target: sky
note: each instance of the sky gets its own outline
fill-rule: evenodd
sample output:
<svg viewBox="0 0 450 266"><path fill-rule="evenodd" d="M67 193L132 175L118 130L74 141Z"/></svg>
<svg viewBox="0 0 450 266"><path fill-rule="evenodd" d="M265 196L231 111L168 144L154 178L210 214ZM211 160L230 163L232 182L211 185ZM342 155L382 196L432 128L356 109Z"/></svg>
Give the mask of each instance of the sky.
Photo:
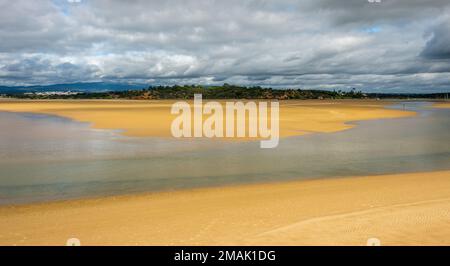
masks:
<svg viewBox="0 0 450 266"><path fill-rule="evenodd" d="M0 85L7 86L42 85L83 82L105 82L159 85L188 84L216 85L225 83L249 86L256 85L275 88L340 89L354 88L369 92L450 92L450 0L383 0L379 3L367 0L280 0L276 1L214 0L173 1L126 0L0 0Z"/></svg>

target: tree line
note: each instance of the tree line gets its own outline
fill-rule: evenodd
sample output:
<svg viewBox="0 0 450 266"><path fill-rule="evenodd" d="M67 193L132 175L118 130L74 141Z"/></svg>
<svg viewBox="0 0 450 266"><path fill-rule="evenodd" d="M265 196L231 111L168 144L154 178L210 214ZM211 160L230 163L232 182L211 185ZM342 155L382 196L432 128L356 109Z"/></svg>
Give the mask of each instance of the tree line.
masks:
<svg viewBox="0 0 450 266"><path fill-rule="evenodd" d="M444 99L448 100L449 93L424 93L420 94L400 93L364 93L355 89L347 90L335 90L331 91L325 90L297 89L281 89L265 88L258 86L249 87L226 84L219 86L185 85L163 86L153 86L143 89L139 89L118 91L96 92L82 92L66 94L57 93L53 94L49 93L29 93L18 93L4 94L0 96L7 97L30 99L132 99L137 100L180 99L193 99L195 94L202 94L203 99L276 99L281 100L298 99L302 100L311 99L365 99L369 98L376 99L383 99L387 98L396 99Z"/></svg>

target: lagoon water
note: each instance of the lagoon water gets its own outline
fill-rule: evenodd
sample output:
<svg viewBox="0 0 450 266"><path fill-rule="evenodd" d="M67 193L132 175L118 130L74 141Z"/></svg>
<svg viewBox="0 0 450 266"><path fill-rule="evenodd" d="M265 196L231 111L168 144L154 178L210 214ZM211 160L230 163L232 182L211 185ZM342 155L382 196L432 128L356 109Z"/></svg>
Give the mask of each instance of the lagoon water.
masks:
<svg viewBox="0 0 450 266"><path fill-rule="evenodd" d="M114 131L91 129L87 123L76 122L61 117L23 113L0 112L0 204L10 204L155 191L232 184L289 180L312 178L329 178L341 176L352 176L450 169L450 109L433 109L427 102L407 102L394 105L388 108L404 108L418 112L417 117L356 122L358 126L352 129L335 133L320 133L281 139L278 149L259 149L259 142L240 142L209 140L182 140L158 138L135 138L125 137Z"/></svg>

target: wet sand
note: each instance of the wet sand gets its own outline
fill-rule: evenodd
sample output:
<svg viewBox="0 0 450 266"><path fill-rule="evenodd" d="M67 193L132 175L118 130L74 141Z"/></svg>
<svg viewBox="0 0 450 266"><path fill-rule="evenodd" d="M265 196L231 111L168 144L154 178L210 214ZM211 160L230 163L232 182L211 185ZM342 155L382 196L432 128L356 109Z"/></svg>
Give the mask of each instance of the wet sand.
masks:
<svg viewBox="0 0 450 266"><path fill-rule="evenodd" d="M82 245L365 245L368 238L378 238L383 245L450 245L450 171L314 180L201 189L171 192L47 203L0 208L0 245L64 245L67 239L74 237L81 239Z"/></svg>
<svg viewBox="0 0 450 266"><path fill-rule="evenodd" d="M170 126L175 116L170 113L171 106L176 101L162 101L88 100L51 100L39 101L17 100L2 100L0 104L0 111L23 112L30 112L62 116L79 121L92 123L93 127L99 129L118 129L123 130L123 134L129 136L171 137ZM414 112L387 109L383 106L393 103L368 100L348 100L322 101L316 100L294 101L282 101L280 105L280 136L285 137L317 132L335 132L351 128L355 126L347 122L354 121L387 118L395 118L411 116L415 114Z"/></svg>

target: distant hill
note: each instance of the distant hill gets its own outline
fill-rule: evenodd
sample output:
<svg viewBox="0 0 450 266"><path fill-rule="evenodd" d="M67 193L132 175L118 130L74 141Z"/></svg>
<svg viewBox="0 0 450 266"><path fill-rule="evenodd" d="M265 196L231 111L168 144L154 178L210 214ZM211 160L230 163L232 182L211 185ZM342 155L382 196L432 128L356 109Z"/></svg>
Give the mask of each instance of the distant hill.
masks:
<svg viewBox="0 0 450 266"><path fill-rule="evenodd" d="M81 83L63 84L59 84L40 86L0 86L0 94L12 94L16 93L37 92L60 91L67 91L90 92L103 92L118 91L137 90L142 89L148 87L148 85L136 84L109 83L100 82L95 82L91 83Z"/></svg>

